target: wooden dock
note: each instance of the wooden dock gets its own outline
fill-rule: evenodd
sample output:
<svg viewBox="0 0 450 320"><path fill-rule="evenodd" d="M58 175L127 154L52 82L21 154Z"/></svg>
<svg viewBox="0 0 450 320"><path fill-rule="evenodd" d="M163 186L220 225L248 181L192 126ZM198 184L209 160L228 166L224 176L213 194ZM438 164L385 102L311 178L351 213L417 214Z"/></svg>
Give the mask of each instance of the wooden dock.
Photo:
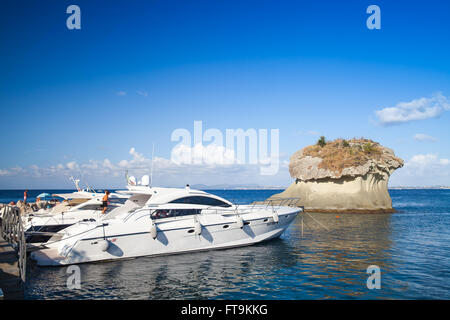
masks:
<svg viewBox="0 0 450 320"><path fill-rule="evenodd" d="M3 299L23 299L24 295L23 288L23 283L20 274L19 261L17 252L13 248L10 244L0 237L0 288L3 293ZM2 299L1 295L0 299Z"/></svg>

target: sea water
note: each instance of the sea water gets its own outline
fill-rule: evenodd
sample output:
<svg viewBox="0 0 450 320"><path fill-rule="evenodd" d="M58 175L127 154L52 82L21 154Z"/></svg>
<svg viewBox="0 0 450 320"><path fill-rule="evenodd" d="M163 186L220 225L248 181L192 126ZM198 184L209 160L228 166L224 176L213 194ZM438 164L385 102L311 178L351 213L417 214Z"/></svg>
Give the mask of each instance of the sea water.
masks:
<svg viewBox="0 0 450 320"><path fill-rule="evenodd" d="M394 214L329 214L319 213L299 215L283 235L278 239L248 247L152 258L145 257L129 260L83 264L80 265L80 289L68 289L67 280L71 275L66 267L39 267L29 262L25 294L25 299L450 299L450 190L389 190L394 206L399 212ZM263 200L281 190L212 190L208 191L239 203L249 203L256 200ZM372 265L378 266L380 270L380 289L369 289L367 285L367 268ZM0 191L0 199L18 201L23 195L23 191ZM31 198L42 192L55 192L46 190L31 190Z"/></svg>

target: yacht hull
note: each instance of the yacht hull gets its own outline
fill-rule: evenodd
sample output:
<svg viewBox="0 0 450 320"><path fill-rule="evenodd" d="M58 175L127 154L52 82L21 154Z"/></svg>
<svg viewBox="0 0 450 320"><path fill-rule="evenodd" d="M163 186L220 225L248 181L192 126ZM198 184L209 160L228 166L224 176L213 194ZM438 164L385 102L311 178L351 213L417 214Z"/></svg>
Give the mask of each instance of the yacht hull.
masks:
<svg viewBox="0 0 450 320"><path fill-rule="evenodd" d="M126 259L144 256L155 256L187 253L201 251L231 248L251 245L279 237L296 217L300 210L290 208L278 215L276 220L269 214L256 214L242 215L244 223L240 226L236 216L209 215L192 218L158 222L156 236L151 231L151 222L145 223L140 221L118 225L113 223L89 229L88 225L82 226L79 232L83 232L83 237L75 238L71 242L67 241L60 245L33 252L31 256L40 266L55 266L109 260ZM196 227L196 222L201 225ZM89 230L85 232L82 228Z"/></svg>

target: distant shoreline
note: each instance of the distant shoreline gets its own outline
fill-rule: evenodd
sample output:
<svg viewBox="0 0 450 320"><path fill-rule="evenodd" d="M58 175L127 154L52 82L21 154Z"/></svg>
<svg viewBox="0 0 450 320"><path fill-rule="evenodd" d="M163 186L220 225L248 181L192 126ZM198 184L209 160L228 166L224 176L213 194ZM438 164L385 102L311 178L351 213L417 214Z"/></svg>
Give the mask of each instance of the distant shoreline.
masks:
<svg viewBox="0 0 450 320"><path fill-rule="evenodd" d="M446 190L450 189L450 186L440 186L422 187L411 187L406 186L402 187L390 187L387 189L392 190L403 190L407 189L408 190L412 190L416 189L419 190L428 190L433 189L438 190L442 189Z"/></svg>
<svg viewBox="0 0 450 320"><path fill-rule="evenodd" d="M257 186L253 187L249 186L249 187L232 186L224 187L210 186L212 187L204 186L200 188L199 187L191 186L192 189L203 190L283 190L288 187L277 186L271 187L272 186L263 187L265 186L259 187ZM450 186L395 186L393 187L388 187L389 190L449 190ZM72 192L77 190L74 189L56 188L35 188L37 189L28 188L29 191L43 191L47 190L68 191ZM96 188L95 191L106 190L122 190L126 188L114 188ZM25 187L21 189L0 189L0 191L25 191ZM163 187L166 188L183 188L181 187Z"/></svg>
<svg viewBox="0 0 450 320"><path fill-rule="evenodd" d="M202 190L283 190L288 187L230 187L206 187L198 188L194 186L191 186L191 189ZM39 188L33 189L28 187L27 190L32 191L44 191L48 190L67 191L73 192L77 189L70 189L48 188ZM127 189L123 187L121 188L114 188L94 188L97 192L101 190L124 190ZM23 191L26 189L24 188L20 189L0 189L0 191ZM161 187L164 188L185 188L179 186L177 187Z"/></svg>

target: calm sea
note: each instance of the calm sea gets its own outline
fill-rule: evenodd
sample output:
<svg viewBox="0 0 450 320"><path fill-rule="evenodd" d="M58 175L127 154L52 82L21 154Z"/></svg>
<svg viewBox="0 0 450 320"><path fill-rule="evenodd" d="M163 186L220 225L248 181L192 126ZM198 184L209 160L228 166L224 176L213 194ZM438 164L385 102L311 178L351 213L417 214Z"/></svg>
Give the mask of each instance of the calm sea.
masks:
<svg viewBox="0 0 450 320"><path fill-rule="evenodd" d="M25 297L29 299L450 299L450 190L390 190L394 206L400 212L393 214L313 214L314 219L307 215L303 215L303 235L301 226L302 216L298 217L281 238L250 247L153 258L144 257L131 260L85 264L81 265L81 289L69 290L66 285L68 276L66 267L40 267L29 263ZM262 200L279 191L273 190L215 190L210 192L240 203L249 203L255 200ZM381 289L368 290L367 285L367 267L375 264L381 268ZM23 195L21 191L14 195L14 191L0 191L0 202L20 199ZM46 190L32 191L33 196ZM313 219L324 225L326 229Z"/></svg>

